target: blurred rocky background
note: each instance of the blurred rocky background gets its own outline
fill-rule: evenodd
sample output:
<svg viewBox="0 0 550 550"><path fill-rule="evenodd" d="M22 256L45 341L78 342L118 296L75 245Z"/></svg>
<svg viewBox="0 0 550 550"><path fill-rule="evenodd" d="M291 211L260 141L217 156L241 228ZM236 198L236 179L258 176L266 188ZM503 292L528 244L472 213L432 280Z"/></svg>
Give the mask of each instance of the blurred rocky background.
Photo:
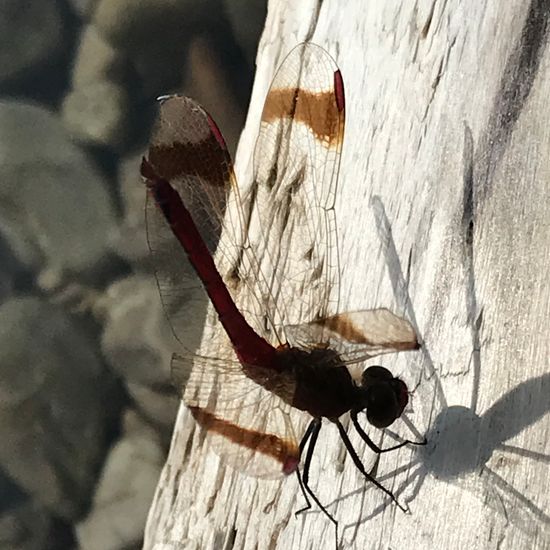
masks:
<svg viewBox="0 0 550 550"><path fill-rule="evenodd" d="M165 321L148 257L144 224L144 190L137 170L156 110L156 96L176 91L193 96L206 106L222 129L233 152L244 120L253 76L256 47L265 17L265 0L0 0L0 549L19 550L71 549L108 550L140 548L146 515L166 453L178 404L169 381L169 358L176 345Z"/></svg>

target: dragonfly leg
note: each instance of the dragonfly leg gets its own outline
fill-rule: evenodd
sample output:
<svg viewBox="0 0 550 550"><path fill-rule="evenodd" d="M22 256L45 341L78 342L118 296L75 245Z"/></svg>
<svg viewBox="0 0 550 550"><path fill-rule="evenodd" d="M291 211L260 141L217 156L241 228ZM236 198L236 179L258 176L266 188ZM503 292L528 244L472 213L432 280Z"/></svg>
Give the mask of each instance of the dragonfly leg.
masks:
<svg viewBox="0 0 550 550"><path fill-rule="evenodd" d="M295 512L296 516L310 509L311 505L309 497L313 500L318 507L335 526L336 540L336 544L338 544L338 522L321 503L315 494L309 486L309 472L314 449L322 424L321 418L315 418L310 424L300 444L300 452L305 447L309 439L309 443L304 464L303 476L302 477L297 469L297 473L300 487L306 501L306 506Z"/></svg>
<svg viewBox="0 0 550 550"><path fill-rule="evenodd" d="M390 497L393 502L404 512L409 512L408 508L403 506L396 498L393 493L376 480L369 472L367 472L352 444L344 428L339 420L335 420L340 436L354 463L357 468L364 476L368 480Z"/></svg>
<svg viewBox="0 0 550 550"><path fill-rule="evenodd" d="M350 414L353 424L356 430L365 443L376 453L379 454L387 452L396 450L408 444L415 445L427 445L427 439L425 438L421 441L417 441L405 440L393 446L386 448L382 449L375 444L361 426L357 417L357 412L353 410Z"/></svg>
<svg viewBox="0 0 550 550"><path fill-rule="evenodd" d="M306 431L300 442L299 446L300 458L305 447L313 432L317 425L316 418L310 422ZM306 506L294 513L296 516L301 513L311 508L311 504L307 493L303 483L299 468L297 468L296 472L300 488L306 502ZM309 464L308 469L309 471Z"/></svg>
<svg viewBox="0 0 550 550"><path fill-rule="evenodd" d="M307 449L306 456L304 463L303 475L301 476L298 469L297 472L300 486L307 504L305 507L295 512L295 516L308 510L311 508L311 504L309 500L308 495L312 497L313 501L332 519L333 519L324 508L315 495L309 486L309 472L314 449L321 427L321 418L312 420L307 429L305 434L300 443L300 453L303 451L309 440L309 445Z"/></svg>

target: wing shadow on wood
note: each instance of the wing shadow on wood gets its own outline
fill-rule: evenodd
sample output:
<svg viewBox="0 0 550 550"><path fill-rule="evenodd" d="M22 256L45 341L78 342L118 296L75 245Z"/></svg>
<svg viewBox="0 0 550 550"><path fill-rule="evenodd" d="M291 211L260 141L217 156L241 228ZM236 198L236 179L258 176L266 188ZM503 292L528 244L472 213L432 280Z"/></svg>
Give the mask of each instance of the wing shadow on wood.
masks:
<svg viewBox="0 0 550 550"><path fill-rule="evenodd" d="M506 455L549 464L550 456L506 444L507 440L541 419L549 410L550 374L532 378L518 385L498 400L482 416L477 413L481 367L480 352L480 330L483 312L478 305L473 262L473 234L475 215L490 192L492 175L503 156L514 126L530 94L550 28L548 11L541 0L531 0L522 32L506 63L500 87L493 102L494 107L487 121L478 148L474 154L471 131L465 127L464 191L462 224L463 234L463 260L467 275L467 309L471 329L473 382L470 407L448 406L428 349L422 345L424 376L419 388L424 396L423 386L427 381L433 388L433 411L437 414L427 434L428 446L418 450L411 462L385 476L380 476L379 481L405 473L409 478L395 493L397 497L412 486L409 502L418 495L428 474L470 491L488 505L496 510L508 521L534 537L538 531L550 533L550 516L523 495L487 464L496 450ZM371 204L375 213L379 235L385 243L384 253L397 302L403 304L413 327L419 332L414 313L384 207L379 197L373 197ZM343 529L352 529L384 510L382 505L358 522Z"/></svg>
<svg viewBox="0 0 550 550"><path fill-rule="evenodd" d="M511 445L505 442L541 419L550 409L550 373L522 382L498 400L482 416L476 412L481 366L479 345L480 339L481 311L474 322L471 308L477 304L475 296L467 302L471 324L473 385L470 407L448 405L428 349L424 345L421 349L424 355L424 379L419 387L426 383L433 385L433 404L432 411L437 413L427 433L428 445L418 449L410 462L384 476L377 478L382 482L400 475L407 475L407 480L394 492L408 503L415 499L428 475L467 490L503 516L506 520L531 536L550 532L550 516L527 498L509 482L497 473L496 468L487 465L496 450L500 455L495 463L506 462L506 455L550 464L550 456ZM406 313L415 329L419 333L407 288L407 282L402 271L383 204L378 197L373 197L371 204L375 213L379 235L385 242L384 252L394 292L398 300L404 304ZM366 517L345 527L343 531L356 528L384 510L385 504L376 508Z"/></svg>
<svg viewBox="0 0 550 550"><path fill-rule="evenodd" d="M471 408L460 406L454 406L443 409L438 415L427 435L429 442L427 448L419 450L415 460L391 473L388 477L393 477L403 472L408 472L408 480L398 491L397 496L410 485L414 487L407 501L413 500L419 493L426 476L430 474L439 480L454 484L471 492L489 506L501 514L511 523L533 537L540 531L550 533L550 516L526 497L488 465L495 451L500 451L496 463L507 461L507 455L513 460L513 456L550 464L550 456L511 445L506 445L506 441L543 417L550 409L548 398L550 390L550 373L521 383L496 402L487 412L480 416Z"/></svg>
<svg viewBox="0 0 550 550"><path fill-rule="evenodd" d="M392 234L391 226L380 197L373 196L370 202L375 218L378 236L382 249L395 298L400 310L404 312L403 317L409 320L419 338L421 346L422 359L419 365L411 365L411 373L416 379L416 385L413 391L415 400L423 403L423 424L429 427L434 425L434 417L440 412L448 409L447 402L429 350L422 339L416 316L408 290L408 282L412 256L410 253L407 264L407 276L404 274ZM425 476L428 470L424 465L425 453L415 449L414 460L405 466L377 479L393 479L400 474L418 466L413 475L417 477L420 472ZM359 525L380 514L390 503L384 502L369 514L362 517L359 521L350 523L342 529L342 540L347 530L355 530L350 539L355 541ZM408 429L420 439L421 435L405 414L402 418ZM409 479L402 486L395 489L394 494L403 501L403 493L410 483ZM364 488L340 496L338 500L342 500L362 493ZM423 434L428 440L428 447L432 447L433 428L428 428L428 432ZM391 430L385 428L384 433L397 440L402 438ZM415 498L420 489L420 484L413 496L406 497L404 501L408 504Z"/></svg>
<svg viewBox="0 0 550 550"><path fill-rule="evenodd" d="M379 197L375 196L371 200L371 206L374 212L378 233L389 274L393 292L403 317L409 321L415 330L421 345L422 358L419 364L413 363L409 364L411 378L416 379L414 389L409 393L414 394L414 399L424 404L422 412L423 416L422 423L426 426L432 426L437 412L448 409L447 403L429 351L422 340L418 324L408 290L408 273L405 278L392 235L391 227L383 205ZM389 501L385 500L369 514L358 521L349 524L342 529L341 539L346 531L353 528L357 531L359 525L383 512L386 507L394 505ZM405 414L401 417L404 424L417 440L421 441L424 436L428 437L429 446L431 433L422 434ZM329 508L346 499L362 495L365 491L365 486L344 495L340 495L325 507ZM385 479L392 479L398 474L414 466L422 464L424 459L420 458L412 463L406 468L401 468L386 476L377 477L378 480ZM403 440L403 436L396 433L389 429L383 429L383 434L399 442ZM393 491L398 500L409 482ZM408 504L413 498L399 499ZM351 536L350 540L354 542L357 532ZM410 268L411 256L408 258L408 271ZM417 449L414 457L418 456Z"/></svg>

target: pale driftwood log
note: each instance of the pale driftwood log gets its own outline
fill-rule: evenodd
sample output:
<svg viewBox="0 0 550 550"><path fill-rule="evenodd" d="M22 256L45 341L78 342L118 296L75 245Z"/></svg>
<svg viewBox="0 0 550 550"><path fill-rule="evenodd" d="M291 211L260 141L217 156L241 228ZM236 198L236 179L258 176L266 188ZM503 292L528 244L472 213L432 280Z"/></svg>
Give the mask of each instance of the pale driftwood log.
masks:
<svg viewBox="0 0 550 550"><path fill-rule="evenodd" d="M426 449L405 449L383 456L377 476L411 506L411 514L402 513L370 485L366 485L342 450L334 427L323 429L312 476L317 492L340 523L342 548L451 548L550 548L550 426L548 412L550 405L550 159L550 51L548 41L550 9L546 1L503 2L495 0L459 1L272 1L258 56L258 69L248 120L238 149L237 168L241 182L250 182L252 153L264 97L276 65L295 44L309 39L325 47L340 64L346 87L347 123L336 208L341 258L341 310L387 305L415 322L425 345L422 352L385 358L380 362L417 386L409 419L431 441ZM181 548L334 548L334 530L317 509L296 519L292 513L304 503L294 476L279 482L256 480L221 467L217 458L202 446L191 417L183 407L148 521L144 548L157 550ZM405 424L397 422L394 430L406 433Z"/></svg>

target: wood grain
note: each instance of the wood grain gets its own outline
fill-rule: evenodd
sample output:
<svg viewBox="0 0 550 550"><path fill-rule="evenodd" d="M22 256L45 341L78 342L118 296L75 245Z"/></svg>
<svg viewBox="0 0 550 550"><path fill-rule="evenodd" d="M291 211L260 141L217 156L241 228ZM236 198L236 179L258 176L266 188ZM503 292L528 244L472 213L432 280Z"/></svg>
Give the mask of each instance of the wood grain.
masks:
<svg viewBox="0 0 550 550"><path fill-rule="evenodd" d="M341 278L340 311L387 306L416 324L424 344L423 351L384 357L380 362L416 388L408 418L419 434L428 435L427 449L404 449L381 457L377 478L410 505L411 514L403 514L371 486L366 486L344 452L335 427L324 427L312 473L318 496L340 522L342 548L542 549L550 547L550 365L550 108L549 1L535 0L521 2L440 0L415 2L308 1L272 0L258 55L258 68L251 106L236 158L239 182L250 185L253 147L267 87L277 65L296 43L309 39L326 48L338 61L346 88L347 123L336 207L340 246ZM182 548L334 549L334 528L317 509L295 519L294 512L304 504L294 477L279 481L255 480L221 467L217 458L204 447L190 413L182 408L148 521L144 548L158 550ZM391 429L409 437L407 422L398 422ZM362 457L369 452L352 437Z"/></svg>

